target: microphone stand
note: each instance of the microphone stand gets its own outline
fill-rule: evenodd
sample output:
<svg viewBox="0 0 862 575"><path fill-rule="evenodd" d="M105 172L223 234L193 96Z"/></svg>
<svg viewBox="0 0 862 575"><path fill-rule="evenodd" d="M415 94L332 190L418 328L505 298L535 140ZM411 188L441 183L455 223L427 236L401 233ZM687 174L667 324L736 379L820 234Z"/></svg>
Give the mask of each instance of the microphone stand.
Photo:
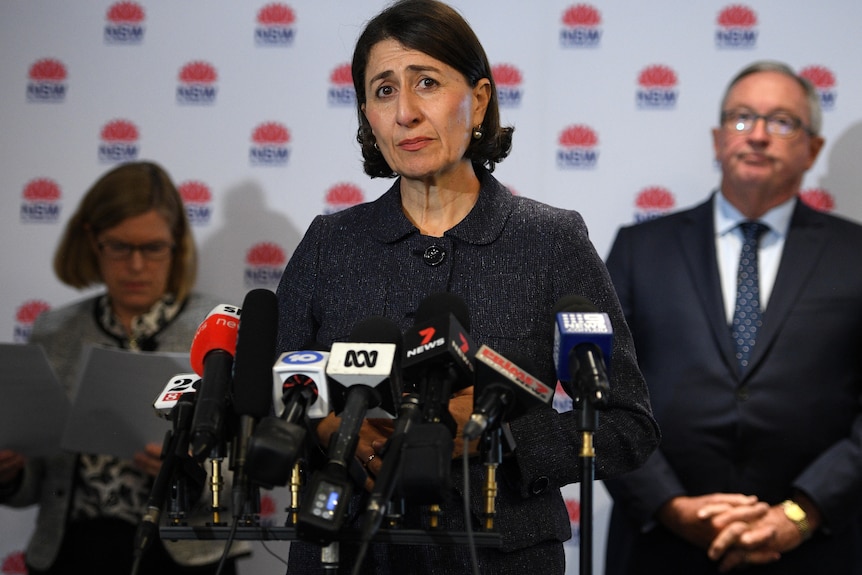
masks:
<svg viewBox="0 0 862 575"><path fill-rule="evenodd" d="M170 484L181 459L188 458L187 452L192 418L195 405L193 395L184 393L177 402L172 411L173 429L168 434L163 452L164 458L158 474L154 481L148 501L146 512L138 526L135 537L134 548L134 559L131 574L137 574L144 554L158 534L158 530L162 508L165 502Z"/></svg>
<svg viewBox="0 0 862 575"><path fill-rule="evenodd" d="M595 470L595 453L593 443L593 435L598 427L598 414L592 401L585 399L582 393L575 401L579 404L578 421L578 427L581 431L582 437L582 444L579 456L582 473L580 488L580 515L579 520L580 530L579 553L579 574L584 575L592 575L593 531L592 527L593 511L593 493Z"/></svg>
<svg viewBox="0 0 862 575"><path fill-rule="evenodd" d="M487 431L482 438L482 453L486 470L486 481L483 490L485 496L484 507L484 529L491 532L494 528L494 524L497 490L497 467L502 463L502 428L497 424L493 429Z"/></svg>

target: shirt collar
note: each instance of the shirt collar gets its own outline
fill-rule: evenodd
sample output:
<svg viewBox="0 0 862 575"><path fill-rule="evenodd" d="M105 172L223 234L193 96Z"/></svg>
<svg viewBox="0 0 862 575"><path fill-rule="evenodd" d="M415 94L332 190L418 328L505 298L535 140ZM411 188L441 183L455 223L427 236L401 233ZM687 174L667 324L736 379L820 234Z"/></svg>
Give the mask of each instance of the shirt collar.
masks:
<svg viewBox="0 0 862 575"><path fill-rule="evenodd" d="M715 209L713 210L716 234L719 238L734 230L740 223L749 220L730 203L720 190L714 194ZM769 225L770 233L775 233L782 237L786 235L797 200L796 196L773 208L757 220Z"/></svg>

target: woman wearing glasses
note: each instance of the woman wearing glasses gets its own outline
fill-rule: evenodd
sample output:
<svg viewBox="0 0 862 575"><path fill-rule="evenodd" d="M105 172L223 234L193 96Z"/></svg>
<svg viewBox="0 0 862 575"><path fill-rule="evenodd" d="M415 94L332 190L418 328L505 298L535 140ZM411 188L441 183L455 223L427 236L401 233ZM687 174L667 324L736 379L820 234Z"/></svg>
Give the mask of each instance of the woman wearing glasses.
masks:
<svg viewBox="0 0 862 575"><path fill-rule="evenodd" d="M123 163L102 176L86 194L66 227L55 255L54 269L61 282L79 289L102 284L106 289L100 294L42 314L34 323L31 342L42 344L60 381L72 397L83 347L89 343L138 351L187 351L200 321L219 302L191 292L196 274L196 249L181 199L167 172L152 162ZM160 465L160 444L144 445L131 462L105 455L64 453L49 460L26 460L16 452L0 451L0 503L15 506L40 504L39 522L26 552L28 573L130 573L132 565L134 536ZM145 553L140 573L214 573L224 545L220 543L186 542L162 543L156 540ZM233 559L221 573L236 573Z"/></svg>

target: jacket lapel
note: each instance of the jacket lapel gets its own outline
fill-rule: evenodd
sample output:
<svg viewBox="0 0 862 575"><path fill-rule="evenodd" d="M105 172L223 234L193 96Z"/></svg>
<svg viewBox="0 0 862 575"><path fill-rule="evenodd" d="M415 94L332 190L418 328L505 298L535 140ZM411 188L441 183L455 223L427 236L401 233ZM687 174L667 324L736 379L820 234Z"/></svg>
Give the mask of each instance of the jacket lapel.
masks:
<svg viewBox="0 0 862 575"><path fill-rule="evenodd" d="M792 216L777 275L767 308L763 314L763 325L758 334L757 341L751 359L751 363L748 373L753 373L765 356L783 326L790 311L796 303L805 285L813 273L827 243L827 235L820 214L799 200Z"/></svg>
<svg viewBox="0 0 862 575"><path fill-rule="evenodd" d="M685 255L687 269L691 276L695 286L701 288L696 290L703 312L707 318L712 330L712 336L728 368L734 375L738 372L735 351L726 318L716 255L713 210L714 197L711 197L708 201L692 209L680 227L678 237Z"/></svg>

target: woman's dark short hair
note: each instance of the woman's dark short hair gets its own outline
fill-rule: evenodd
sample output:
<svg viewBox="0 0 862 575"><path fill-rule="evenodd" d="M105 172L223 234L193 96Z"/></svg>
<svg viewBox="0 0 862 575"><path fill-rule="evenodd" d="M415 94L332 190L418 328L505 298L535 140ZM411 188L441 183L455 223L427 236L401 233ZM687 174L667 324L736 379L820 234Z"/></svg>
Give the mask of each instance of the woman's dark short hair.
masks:
<svg viewBox="0 0 862 575"><path fill-rule="evenodd" d="M487 166L492 172L495 164L503 160L511 150L513 127L501 127L497 91L488 59L476 35L463 17L450 6L435 0L402 0L393 4L370 21L357 41L352 60L352 74L357 100L357 110L359 125L357 140L361 146L365 172L372 177L392 177L397 176L376 147L370 124L361 111L367 97L365 90L365 74L371 50L379 42L392 39L409 49L420 51L448 65L462 73L470 86L474 88L481 79L486 78L491 82L491 96L482 126L483 136L477 140L471 140L465 154L474 164Z"/></svg>
<svg viewBox="0 0 862 575"><path fill-rule="evenodd" d="M181 301L189 294L195 282L197 255L194 241L183 203L176 187L163 167L151 162L133 162L119 165L100 177L86 193L66 226L54 257L54 272L63 283L79 289L103 283L94 239L105 230L115 227L125 220L154 210L164 216L170 228L175 246L167 289Z"/></svg>

